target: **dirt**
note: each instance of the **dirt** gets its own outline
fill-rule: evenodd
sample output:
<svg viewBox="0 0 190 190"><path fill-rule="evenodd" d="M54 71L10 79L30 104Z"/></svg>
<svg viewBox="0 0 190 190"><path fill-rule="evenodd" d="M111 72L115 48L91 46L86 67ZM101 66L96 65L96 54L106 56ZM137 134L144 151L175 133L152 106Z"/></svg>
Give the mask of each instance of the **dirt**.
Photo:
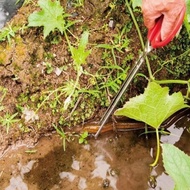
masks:
<svg viewBox="0 0 190 190"><path fill-rule="evenodd" d="M64 127L73 127L88 120L98 120L101 109L101 104L110 99L110 95L103 92L103 97L98 95L98 97L85 93L75 97L72 104L68 109L63 111L63 103L66 97L64 94L59 97L59 101L55 102L57 107L53 106L55 95L53 94L49 99L37 112L39 120L30 121L26 121L26 115L23 114L23 110L32 111L36 111L45 98L49 91L56 89L64 85L67 80L75 80L76 76L76 72L73 67L72 60L65 38L58 32L51 33L45 41L43 38L43 27L38 28L30 28L16 33L15 37L11 39L11 44L3 41L0 45L0 86L8 90L1 104L3 105L3 109L0 115L2 117L7 113L11 114L18 113L16 118L20 120L19 123L12 123L8 133L6 133L6 126L2 126L1 151L4 151L8 145L16 143L18 141L32 138L32 140L25 140L29 142L32 141L36 142L39 137L54 131L53 124L60 124ZM70 28L73 35L80 37L85 27L90 29L89 48L93 47L92 51L84 68L88 72L94 76L100 68L105 64L102 59L103 49L97 48L92 44L105 44L110 42L113 37L121 28L121 23L126 23L130 21L129 16L122 7L122 4L118 4L113 12L110 6L111 0L106 0L101 3L94 1L85 1L84 8L67 7L65 1L61 1L61 3L71 15L75 15L71 19L81 21ZM34 1L28 5L21 7L18 12L9 23L12 26L22 26L28 23L27 19L29 15L37 9L35 5L37 1ZM94 81L95 83L90 82L95 79L83 74L80 78L80 87L89 90L94 89L101 81ZM46 62L50 63L53 68L53 73L47 74L47 67L43 64ZM112 17L115 19L116 25L114 28L109 28L107 25ZM121 64L122 57L124 57L124 49L122 53L117 52L118 60L118 64ZM56 75L55 68L64 68L59 76ZM78 41L70 35L69 39L73 45ZM58 39L58 44L52 43ZM134 94L136 90L131 90ZM130 52L133 51L132 45ZM108 27L105 30L104 26ZM104 73L109 71L104 70Z"/></svg>

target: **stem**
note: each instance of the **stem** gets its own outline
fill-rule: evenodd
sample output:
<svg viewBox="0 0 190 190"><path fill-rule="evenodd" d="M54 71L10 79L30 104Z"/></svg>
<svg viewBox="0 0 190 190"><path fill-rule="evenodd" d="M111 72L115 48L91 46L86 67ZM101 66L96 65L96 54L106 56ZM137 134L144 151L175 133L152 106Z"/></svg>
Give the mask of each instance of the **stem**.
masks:
<svg viewBox="0 0 190 190"><path fill-rule="evenodd" d="M188 81L184 80L152 80L158 84L173 84L173 83L177 84L181 84L188 85Z"/></svg>
<svg viewBox="0 0 190 190"><path fill-rule="evenodd" d="M114 60L114 64L117 65L116 56L115 58L114 48L111 48L112 55Z"/></svg>
<svg viewBox="0 0 190 190"><path fill-rule="evenodd" d="M67 35L66 30L64 30L64 34L67 42L70 50L71 50L71 45Z"/></svg>
<svg viewBox="0 0 190 190"><path fill-rule="evenodd" d="M132 10L128 2L128 0L126 0L126 5L128 9L133 21L137 31L141 45L142 49L144 50L145 47L141 32L139 28L138 24L136 20ZM147 55L145 59L146 61L147 67L150 79L150 80L154 80L154 78L151 70L149 61L147 57Z"/></svg>
<svg viewBox="0 0 190 190"><path fill-rule="evenodd" d="M157 147L156 158L154 162L151 164L149 165L153 167L156 166L157 163L160 155L160 145L159 132L158 128L156 128L156 133Z"/></svg>
<svg viewBox="0 0 190 190"><path fill-rule="evenodd" d="M188 80L188 85L187 83L188 89L187 90L186 97L189 98L190 94L190 80Z"/></svg>

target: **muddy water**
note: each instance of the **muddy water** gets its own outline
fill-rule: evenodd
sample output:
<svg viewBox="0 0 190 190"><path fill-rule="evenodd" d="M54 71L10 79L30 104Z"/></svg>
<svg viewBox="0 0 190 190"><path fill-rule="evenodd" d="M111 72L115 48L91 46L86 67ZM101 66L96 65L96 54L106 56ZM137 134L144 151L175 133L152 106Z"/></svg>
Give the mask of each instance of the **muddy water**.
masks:
<svg viewBox="0 0 190 190"><path fill-rule="evenodd" d="M5 24L5 23L9 20L15 15L18 8L21 7L21 6L23 2L23 0L18 0L20 1L14 0L0 0L0 30Z"/></svg>
<svg viewBox="0 0 190 190"><path fill-rule="evenodd" d="M0 160L0 190L57 190L61 189L68 190L100 190L104 189L113 190L146 190L157 189L168 190L173 189L174 185L172 180L164 171L161 160L157 167L152 169L148 165L153 162L153 158L155 151L155 135L149 135L147 140L145 135L138 136L144 131L135 131L131 132L117 134L111 133L103 134L96 140L89 138L87 145L80 145L74 141L67 144L66 151L63 151L62 143L58 135L55 134L50 137L43 137L36 146L32 148L28 148L25 146L7 152ZM190 154L190 148L187 144L190 136L187 129L190 125L189 117L183 117L168 129L173 134L165 136L161 136L161 141L174 144L186 152Z"/></svg>

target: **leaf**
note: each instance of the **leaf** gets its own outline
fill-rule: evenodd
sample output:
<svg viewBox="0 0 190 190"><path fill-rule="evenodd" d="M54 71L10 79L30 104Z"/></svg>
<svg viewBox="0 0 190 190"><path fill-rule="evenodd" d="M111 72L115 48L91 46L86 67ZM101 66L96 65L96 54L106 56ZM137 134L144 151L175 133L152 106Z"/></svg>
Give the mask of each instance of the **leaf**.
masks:
<svg viewBox="0 0 190 190"><path fill-rule="evenodd" d="M133 9L137 7L141 7L142 4L142 0L132 0L132 5Z"/></svg>
<svg viewBox="0 0 190 190"><path fill-rule="evenodd" d="M78 48L74 48L72 45L71 48L72 58L74 59L74 63L75 63L78 69L79 69L79 65L80 66L86 62L86 58L88 57L91 52L90 50L86 51L86 47L88 43L88 39L89 33L88 31L85 31L82 35L80 40Z"/></svg>
<svg viewBox="0 0 190 190"><path fill-rule="evenodd" d="M162 144L163 154L162 152L163 157L163 161L166 172L172 177L175 182L175 190L190 190L190 157L173 145L169 144Z"/></svg>
<svg viewBox="0 0 190 190"><path fill-rule="evenodd" d="M183 108L188 107L184 102L183 96L182 96L181 92L175 93L171 95L167 94L169 93L169 88L167 87L162 87L158 84L154 82L150 82L145 90L144 94L142 94L133 98L132 98L127 102L126 103L123 108L116 110L115 115L122 115L140 121L142 121L155 128L158 128L164 120L165 120L174 113Z"/></svg>
<svg viewBox="0 0 190 190"><path fill-rule="evenodd" d="M63 12L63 8L58 0L53 1L53 2L50 0L39 0L38 3L42 10L38 12L35 12L30 15L28 19L29 23L28 26L34 26L32 27L40 26L44 26L44 38L46 38L49 34L50 32L55 30L57 28L62 34L65 29L66 29L65 26L66 22L64 19L64 17L70 16L66 14L63 15L64 11Z"/></svg>

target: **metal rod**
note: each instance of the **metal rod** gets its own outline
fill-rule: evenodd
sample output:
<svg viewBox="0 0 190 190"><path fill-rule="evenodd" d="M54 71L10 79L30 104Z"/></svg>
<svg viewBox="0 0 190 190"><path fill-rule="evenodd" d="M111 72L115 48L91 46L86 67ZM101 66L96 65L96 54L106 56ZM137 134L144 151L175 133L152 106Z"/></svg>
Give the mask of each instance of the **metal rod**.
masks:
<svg viewBox="0 0 190 190"><path fill-rule="evenodd" d="M100 126L98 130L94 136L96 140L103 127L112 113L114 109L118 103L124 93L131 82L141 66L144 61L144 60L146 56L149 52L150 50L147 48L139 57L139 58L132 69L123 83L120 89L112 101L105 113L99 122Z"/></svg>

